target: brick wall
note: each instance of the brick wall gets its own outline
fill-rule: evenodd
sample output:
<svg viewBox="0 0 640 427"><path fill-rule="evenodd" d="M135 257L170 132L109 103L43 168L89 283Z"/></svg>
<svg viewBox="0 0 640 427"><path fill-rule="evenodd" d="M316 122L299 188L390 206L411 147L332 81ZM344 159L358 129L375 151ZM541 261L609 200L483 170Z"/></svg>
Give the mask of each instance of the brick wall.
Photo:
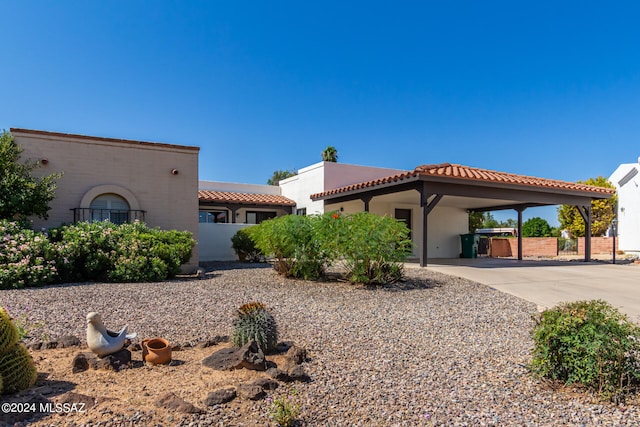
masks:
<svg viewBox="0 0 640 427"><path fill-rule="evenodd" d="M523 238L523 256L547 256L552 257L557 255L557 238L545 237L532 237L528 238ZM518 239L514 238L507 239L511 246L512 255L517 257L518 251Z"/></svg>
<svg viewBox="0 0 640 427"><path fill-rule="evenodd" d="M557 255L557 238L545 237L547 238L539 238L532 237L528 238L523 238L523 256L538 256L553 257ZM492 256L510 256L517 257L518 251L518 240L515 238L491 238L491 245L499 250L492 251ZM613 242L611 237L592 237L591 242L592 246L591 255L600 254L611 254ZM578 254L584 254L584 238L578 238ZM510 247L510 254L508 249L504 249L504 242L508 243ZM616 251L618 244L618 240L616 240Z"/></svg>
<svg viewBox="0 0 640 427"><path fill-rule="evenodd" d="M611 254L613 245L612 238L610 237L591 237L591 254ZM585 238L578 238L578 254L584 254L585 249ZM618 245L619 239L616 239L616 250L618 250Z"/></svg>

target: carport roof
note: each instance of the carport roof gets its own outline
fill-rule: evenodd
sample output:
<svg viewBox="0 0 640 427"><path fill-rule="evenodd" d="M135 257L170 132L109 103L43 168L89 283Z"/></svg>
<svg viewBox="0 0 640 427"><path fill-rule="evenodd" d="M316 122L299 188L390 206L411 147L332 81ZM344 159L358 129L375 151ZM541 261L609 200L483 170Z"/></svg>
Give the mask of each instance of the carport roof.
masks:
<svg viewBox="0 0 640 427"><path fill-rule="evenodd" d="M450 189L454 186L464 186L480 193L484 193L482 187L500 190L517 190L528 193L548 193L563 196L583 197L595 199L609 198L615 193L615 189L599 187L557 180L521 175L447 163L417 166L413 171L409 171L374 180L362 182L310 195L312 200L329 200L341 197L363 193L386 188L388 193L395 186L398 192L407 187L406 184L421 182L427 184L431 183L441 187L445 185ZM458 192L445 191L444 194L454 194ZM467 190L463 195L473 197ZM482 197L486 194L479 194L474 197Z"/></svg>

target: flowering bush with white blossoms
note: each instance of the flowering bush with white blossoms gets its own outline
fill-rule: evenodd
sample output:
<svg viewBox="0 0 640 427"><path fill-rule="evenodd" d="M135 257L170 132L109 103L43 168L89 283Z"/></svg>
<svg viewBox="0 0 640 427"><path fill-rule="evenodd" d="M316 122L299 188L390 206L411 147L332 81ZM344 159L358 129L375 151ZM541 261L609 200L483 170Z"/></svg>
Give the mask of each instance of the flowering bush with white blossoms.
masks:
<svg viewBox="0 0 640 427"><path fill-rule="evenodd" d="M142 223L118 225L108 222L90 223L82 222L49 230L49 236L22 227L19 223L2 220L0 226L0 289L18 288L48 284L95 280L99 281L124 282L161 281L175 276L180 270L180 266L189 261L195 243L190 232L151 228Z"/></svg>
<svg viewBox="0 0 640 427"><path fill-rule="evenodd" d="M195 243L190 232L151 228L142 223L131 223L116 225L107 221L93 223L83 222L50 230L50 234L59 267L61 279L66 282L74 281L99 280L114 282L128 282L161 281L175 276L180 270L180 266L189 261Z"/></svg>
<svg viewBox="0 0 640 427"><path fill-rule="evenodd" d="M29 286L37 286L55 282L58 278L58 274L55 261L53 260L51 243L44 234L23 228L20 223L6 220L0 220L0 266L0 289L22 288Z"/></svg>

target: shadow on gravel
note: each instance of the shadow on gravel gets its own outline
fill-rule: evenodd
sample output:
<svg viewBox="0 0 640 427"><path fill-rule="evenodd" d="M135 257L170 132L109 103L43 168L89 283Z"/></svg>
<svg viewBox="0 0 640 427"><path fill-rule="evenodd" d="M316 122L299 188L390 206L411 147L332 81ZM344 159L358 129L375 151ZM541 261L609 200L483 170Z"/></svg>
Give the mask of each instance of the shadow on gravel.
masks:
<svg viewBox="0 0 640 427"><path fill-rule="evenodd" d="M77 385L67 381L53 381L47 379L48 374L44 373L39 373L34 387L12 395L4 396L2 400L3 404L15 405L14 412L9 405L9 411L4 411L0 412L0 426L5 425L11 425L22 422L32 423L53 415L50 411L53 407L54 401L56 397L74 389Z"/></svg>
<svg viewBox="0 0 640 427"><path fill-rule="evenodd" d="M223 271L245 269L258 269L273 268L271 264L267 263L241 262L239 261L212 261L208 262L201 262L200 267L204 268L207 275L210 273L214 273L217 271Z"/></svg>
<svg viewBox="0 0 640 427"><path fill-rule="evenodd" d="M389 292L409 291L430 289L440 287L442 286L442 282L437 280L425 279L417 279L409 278L398 282L384 285L376 287L370 287L373 289L378 289Z"/></svg>

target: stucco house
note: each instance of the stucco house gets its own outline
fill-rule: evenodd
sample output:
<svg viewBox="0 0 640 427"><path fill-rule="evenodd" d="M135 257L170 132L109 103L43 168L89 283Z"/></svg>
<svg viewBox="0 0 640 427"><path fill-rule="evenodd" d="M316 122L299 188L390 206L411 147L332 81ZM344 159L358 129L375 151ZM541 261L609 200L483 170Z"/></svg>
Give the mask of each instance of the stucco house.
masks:
<svg viewBox="0 0 640 427"><path fill-rule="evenodd" d="M414 245L414 254L425 267L428 258L454 258L460 255L460 234L468 233L468 212L514 209L518 216L518 259L522 259L522 213L529 207L563 204L570 204L576 206L587 224L591 223L591 200L612 197L615 190L562 181L521 175L452 164L422 165L410 171L395 170L326 162L322 162L300 170L298 175L279 182L283 195L296 201L296 208L305 210L307 214L334 211L349 213L367 211L396 218L405 222L409 228ZM589 232L585 239L585 259L591 259L591 237Z"/></svg>
<svg viewBox="0 0 640 427"><path fill-rule="evenodd" d="M34 229L49 228L84 220L93 221L108 220L119 223L137 220L146 222L148 226L189 231L198 239L198 197L198 147L88 136L35 130L11 128L15 143L23 148L22 158L39 162L41 167L32 172L38 177L61 171L63 175L57 182L56 198L51 202L48 219L33 218ZM198 248L196 245L190 263L184 267L185 271L196 269L198 262Z"/></svg>
<svg viewBox="0 0 640 427"><path fill-rule="evenodd" d="M618 197L617 218L618 221L617 226L618 248L628 253L640 255L640 177L639 173L640 167L640 157L637 162L633 163L621 164L612 174L608 179L616 188Z"/></svg>
<svg viewBox="0 0 640 427"><path fill-rule="evenodd" d="M415 256L424 267L428 258L456 258L460 253L460 234L468 233L468 212L513 209L518 213L518 236L522 235L522 212L529 207L562 204L576 205L587 223L591 222L591 200L612 197L614 190L567 182L449 164L418 166L412 171L329 162L320 162L299 170L297 175L281 181L279 186L198 181L198 147L107 138L22 129L10 129L16 141L24 150L23 156L41 163L35 174L63 173L47 220L34 219L34 228L47 228L82 220L94 221L107 219L114 222L141 220L151 226L190 231L199 242L186 269L196 268L198 261L236 259L229 240L238 229L277 216L289 214L308 215L334 211L349 213L367 211L396 218L405 222L411 231ZM591 236L587 235L585 242L585 260L591 257ZM522 240L518 237L518 258L522 260Z"/></svg>
<svg viewBox="0 0 640 427"><path fill-rule="evenodd" d="M280 187L267 185L233 183L209 181L199 181L198 199L199 203L198 221L199 219L200 261L222 261L238 259L231 245L231 238L238 230L274 217L295 213L296 202L282 195Z"/></svg>
<svg viewBox="0 0 640 427"><path fill-rule="evenodd" d="M280 181L279 186L254 186L247 184L207 183L201 182L199 195L201 215L200 234L201 260L218 259L235 259L228 240L239 229L254 221L244 213L259 206L257 201L273 216L290 212L302 215L320 214L333 211L348 213L367 211L396 218L405 222L409 228L414 246L413 257L425 266L428 258L457 258L461 250L460 235L468 232L468 214L472 211L490 211L513 208L518 214L518 236L522 235L522 214L528 207L562 204L572 204L578 207L586 222L591 222L591 200L612 197L614 190L561 181L449 164L423 165L409 171L331 162L320 162L298 170L297 175ZM210 226L208 218L213 217L206 211L208 206L220 214L223 224ZM591 235L585 238L585 259L591 259ZM517 256L522 260L522 239L518 237ZM277 213L277 207L285 208Z"/></svg>

